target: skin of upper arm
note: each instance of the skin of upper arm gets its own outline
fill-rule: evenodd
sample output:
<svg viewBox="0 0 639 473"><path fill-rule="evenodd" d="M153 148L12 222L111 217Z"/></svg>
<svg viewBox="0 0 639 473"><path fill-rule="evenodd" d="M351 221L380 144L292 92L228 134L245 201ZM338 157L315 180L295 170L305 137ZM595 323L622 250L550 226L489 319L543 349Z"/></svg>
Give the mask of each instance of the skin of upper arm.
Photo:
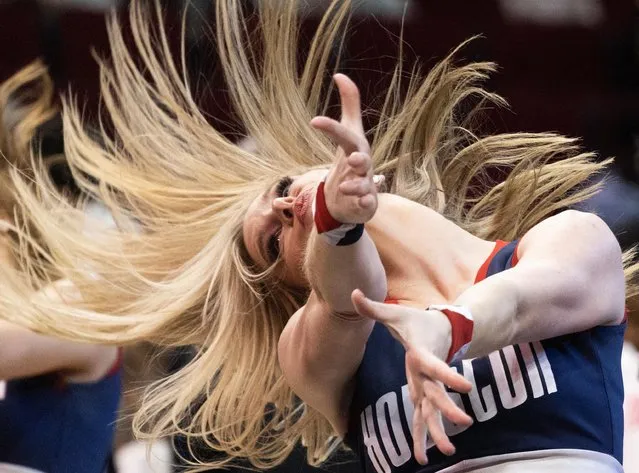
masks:
<svg viewBox="0 0 639 473"><path fill-rule="evenodd" d="M547 291L549 301L559 308L572 309L579 312L586 326L611 325L620 323L624 317L625 289L621 248L609 227L600 218L593 214L570 210L561 213L542 222L529 231L521 240L518 249L519 262L512 272L522 275L517 280L520 293L538 291L537 297L543 297L543 290Z"/></svg>
<svg viewBox="0 0 639 473"><path fill-rule="evenodd" d="M71 379L80 382L89 382L100 378L108 371L117 357L117 348L90 344L79 343L38 334L26 329L5 321L0 321L0 379L8 380L35 376L53 372L61 372ZM63 298L67 300L78 297L77 292L70 282L61 280L43 289L40 294L48 298Z"/></svg>
<svg viewBox="0 0 639 473"><path fill-rule="evenodd" d="M372 330L373 321L357 317L341 317L331 313L327 305L312 293L307 304L293 315L287 324L279 340L278 347L279 362L285 378L297 396L328 419L338 434L342 435L346 432L349 406L351 401L354 375L362 359L367 340Z"/></svg>
<svg viewBox="0 0 639 473"><path fill-rule="evenodd" d="M104 358L114 361L113 352L116 348L84 344L62 340L37 334L23 328L4 321L0 321L0 379L8 380L35 376L53 372L60 372L72 378L89 381L97 379L109 369L105 366L110 362Z"/></svg>

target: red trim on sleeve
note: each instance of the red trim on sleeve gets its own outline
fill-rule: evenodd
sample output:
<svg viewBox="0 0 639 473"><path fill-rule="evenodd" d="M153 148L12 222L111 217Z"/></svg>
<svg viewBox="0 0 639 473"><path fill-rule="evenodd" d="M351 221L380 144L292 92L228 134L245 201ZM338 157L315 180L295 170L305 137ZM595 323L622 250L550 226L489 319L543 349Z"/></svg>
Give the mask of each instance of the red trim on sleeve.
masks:
<svg viewBox="0 0 639 473"><path fill-rule="evenodd" d="M475 284L476 284L482 281L487 277L487 273L489 266L493 259L496 254L504 247L509 243L507 242L499 240L495 242L495 246L492 252L485 262L483 263L478 272L475 279Z"/></svg>
<svg viewBox="0 0 639 473"><path fill-rule="evenodd" d="M519 261L518 252L519 245L521 241L519 241L516 246L513 253L512 258L512 263L511 267L512 267L516 266Z"/></svg>
<svg viewBox="0 0 639 473"><path fill-rule="evenodd" d="M451 363L458 352L471 343L474 326L474 321L460 313L450 309L442 309L441 311L448 319L451 325L451 345L447 357L446 362Z"/></svg>
<svg viewBox="0 0 639 473"><path fill-rule="evenodd" d="M398 305L399 303L399 301L395 299L388 297L387 297L384 302L385 304Z"/></svg>
<svg viewBox="0 0 639 473"><path fill-rule="evenodd" d="M624 317L621 323L622 324L627 322L629 315L630 310L626 307L624 311Z"/></svg>

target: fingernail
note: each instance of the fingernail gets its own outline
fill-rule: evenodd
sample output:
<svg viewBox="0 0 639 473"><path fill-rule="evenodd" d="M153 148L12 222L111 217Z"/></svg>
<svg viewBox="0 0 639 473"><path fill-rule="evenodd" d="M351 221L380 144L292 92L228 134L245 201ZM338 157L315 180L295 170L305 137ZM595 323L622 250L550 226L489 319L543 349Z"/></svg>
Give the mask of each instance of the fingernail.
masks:
<svg viewBox="0 0 639 473"><path fill-rule="evenodd" d="M385 181L385 176L383 175L374 175L373 178L373 182L376 184L380 184Z"/></svg>

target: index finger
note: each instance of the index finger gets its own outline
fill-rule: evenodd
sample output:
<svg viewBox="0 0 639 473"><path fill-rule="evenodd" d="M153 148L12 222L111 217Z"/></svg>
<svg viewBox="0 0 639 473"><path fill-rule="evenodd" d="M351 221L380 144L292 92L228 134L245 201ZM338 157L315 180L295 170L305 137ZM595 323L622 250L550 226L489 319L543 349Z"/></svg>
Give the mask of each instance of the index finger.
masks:
<svg viewBox="0 0 639 473"><path fill-rule="evenodd" d="M318 116L312 119L310 123L312 127L325 133L341 148L346 156L356 152L370 153L370 149L369 145L363 134L356 131L344 124L328 117L322 116Z"/></svg>
<svg viewBox="0 0 639 473"><path fill-rule="evenodd" d="M424 351L417 350L411 351L410 355L409 362L416 364L419 372L434 380L440 381L447 386L460 393L468 393L472 388L472 384L453 368L432 354Z"/></svg>
<svg viewBox="0 0 639 473"><path fill-rule="evenodd" d="M346 75L338 73L334 75L334 80L339 90L342 113L342 122L351 128L358 132L363 132L363 127L361 109L361 101L359 89L355 83Z"/></svg>

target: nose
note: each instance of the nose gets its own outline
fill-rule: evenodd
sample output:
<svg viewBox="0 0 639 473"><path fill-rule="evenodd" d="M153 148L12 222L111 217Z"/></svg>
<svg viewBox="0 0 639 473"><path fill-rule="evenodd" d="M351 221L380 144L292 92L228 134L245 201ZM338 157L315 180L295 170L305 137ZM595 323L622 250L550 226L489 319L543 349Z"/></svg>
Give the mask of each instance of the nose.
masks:
<svg viewBox="0 0 639 473"><path fill-rule="evenodd" d="M291 225L293 221L294 215L293 210L295 201L295 197L287 197L277 198L272 201L272 210L283 225L286 224Z"/></svg>

